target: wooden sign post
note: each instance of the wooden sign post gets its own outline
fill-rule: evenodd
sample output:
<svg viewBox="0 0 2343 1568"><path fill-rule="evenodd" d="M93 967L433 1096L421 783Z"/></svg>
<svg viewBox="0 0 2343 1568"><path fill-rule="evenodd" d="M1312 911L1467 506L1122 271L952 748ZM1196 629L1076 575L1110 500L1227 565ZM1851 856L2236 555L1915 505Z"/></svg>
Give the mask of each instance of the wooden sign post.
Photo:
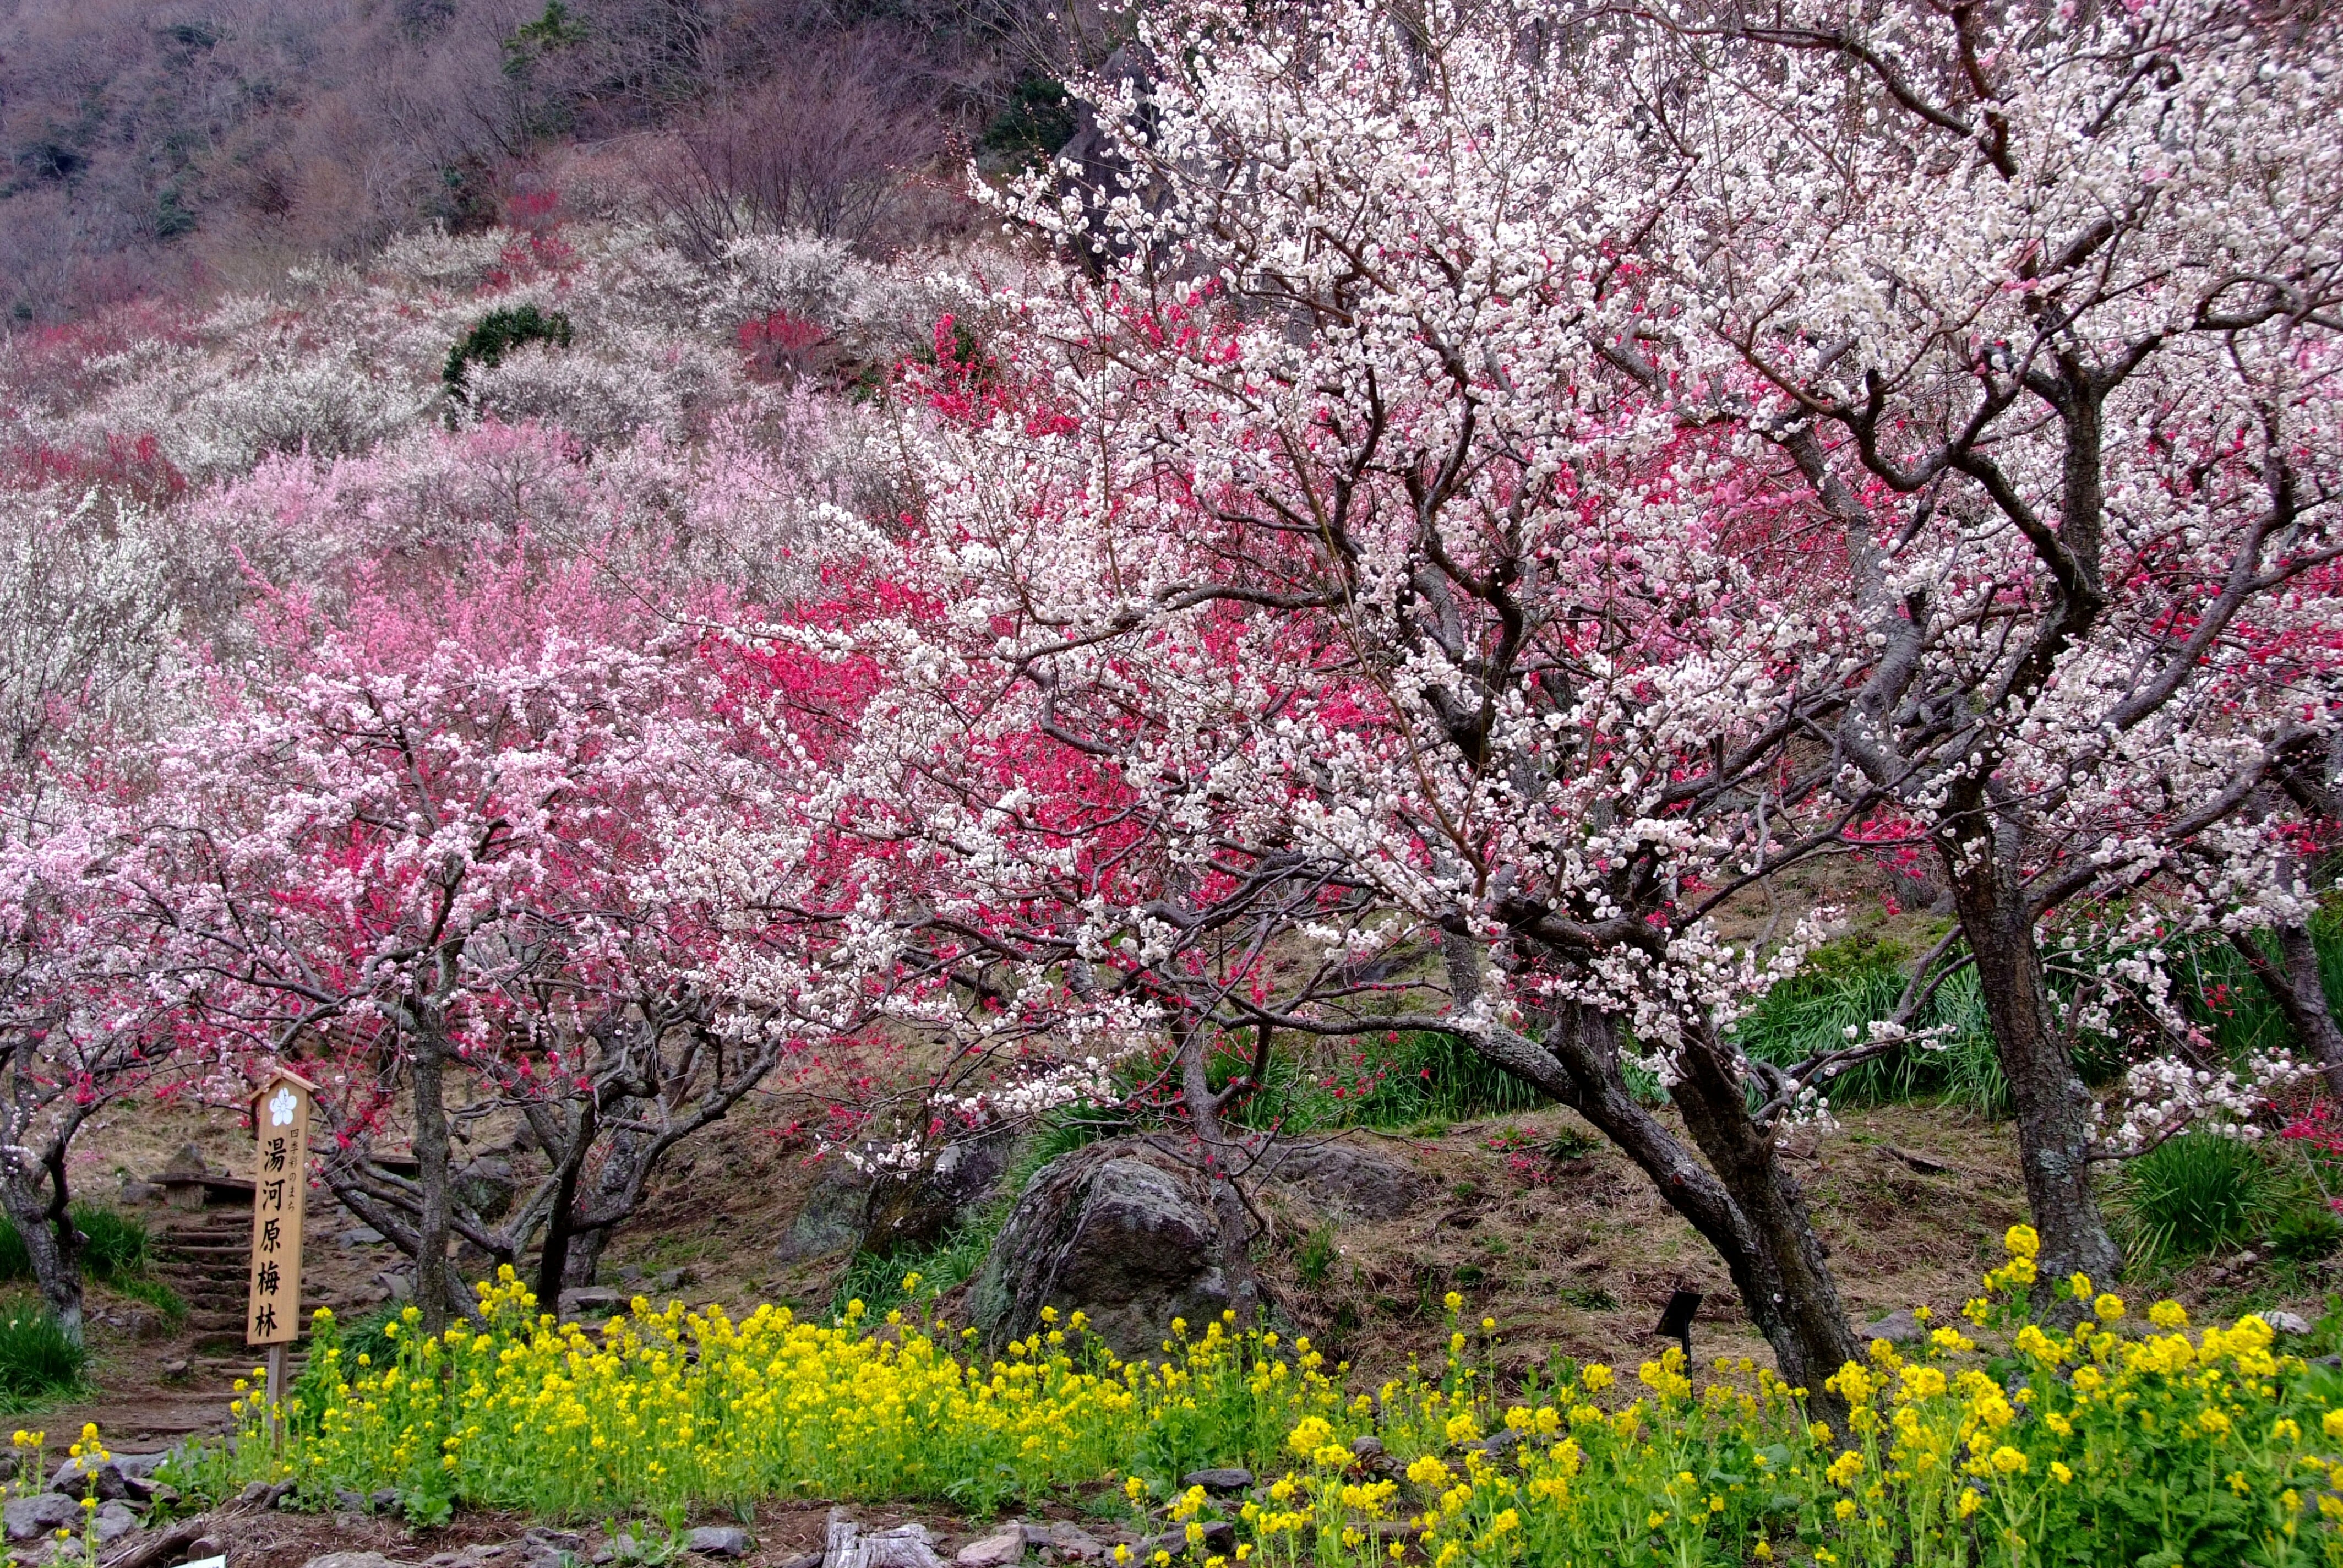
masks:
<svg viewBox="0 0 2343 1568"><path fill-rule="evenodd" d="M286 1346L298 1336L302 1234L307 1181L306 1143L314 1085L281 1069L256 1096L256 1163L247 1318L247 1344L266 1349L266 1394L274 1430L286 1390Z"/></svg>

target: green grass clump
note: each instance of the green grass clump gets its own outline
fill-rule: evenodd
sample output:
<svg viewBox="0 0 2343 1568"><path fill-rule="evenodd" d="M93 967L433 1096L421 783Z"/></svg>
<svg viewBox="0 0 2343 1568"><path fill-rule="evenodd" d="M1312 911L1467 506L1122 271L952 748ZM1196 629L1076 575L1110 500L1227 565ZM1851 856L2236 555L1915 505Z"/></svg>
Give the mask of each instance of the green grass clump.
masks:
<svg viewBox="0 0 2343 1568"><path fill-rule="evenodd" d="M152 1277L152 1237L146 1226L136 1218L95 1203L75 1203L69 1211L75 1226L85 1239L78 1261L84 1278L97 1282L116 1293L152 1306L175 1323L185 1321L186 1305L166 1283ZM30 1259L22 1237L12 1221L0 1217L0 1282L20 1282L33 1279Z"/></svg>
<svg viewBox="0 0 2343 1568"><path fill-rule="evenodd" d="M2288 1207L2284 1180L2253 1144L2207 1132L2174 1137L2121 1168L2112 1182L2109 1205L2134 1265L2167 1265L2256 1240Z"/></svg>
<svg viewBox="0 0 2343 1568"><path fill-rule="evenodd" d="M81 1391L85 1385L88 1350L66 1335L54 1316L40 1303L19 1298L0 1305L0 1413L16 1414Z"/></svg>
<svg viewBox="0 0 2343 1568"><path fill-rule="evenodd" d="M1316 1086L1322 1124L1401 1128L1429 1121L1454 1121L1530 1111L1552 1103L1542 1091L1487 1060L1459 1038L1441 1033L1408 1031L1363 1040Z"/></svg>
<svg viewBox="0 0 2343 1568"><path fill-rule="evenodd" d="M1910 956L1896 944L1857 936L1828 944L1815 951L1798 973L1775 987L1737 1024L1735 1038L1752 1059L1786 1066L1845 1045L1850 1028L1859 1036L1868 1022L1893 1015L1907 986ZM1827 1091L1838 1105L1874 1104L1932 1095L1995 1117L2007 1112L2009 1090L1999 1067L1981 987L1974 969L1966 969L1948 978L1931 997L1913 1026L1933 1035L1928 1044L1910 1044L1856 1066L1830 1081Z"/></svg>

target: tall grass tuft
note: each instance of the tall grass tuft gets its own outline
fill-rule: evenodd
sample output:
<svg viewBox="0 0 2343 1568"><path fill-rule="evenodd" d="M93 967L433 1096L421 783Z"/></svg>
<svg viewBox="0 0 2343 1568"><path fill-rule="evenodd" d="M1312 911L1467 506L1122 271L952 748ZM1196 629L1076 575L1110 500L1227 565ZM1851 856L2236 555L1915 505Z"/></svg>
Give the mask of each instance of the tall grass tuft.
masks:
<svg viewBox="0 0 2343 1568"><path fill-rule="evenodd" d="M2134 1264L2171 1264L2252 1240L2286 1211L2285 1180L2253 1144L2207 1132L2175 1137L2120 1168L2110 1186L2109 1207Z"/></svg>
<svg viewBox="0 0 2343 1568"><path fill-rule="evenodd" d="M1541 1091L1489 1062L1459 1038L1443 1033L1407 1031L1363 1040L1318 1087L1325 1124L1394 1127L1428 1120L1458 1120L1521 1113L1551 1103Z"/></svg>
<svg viewBox="0 0 2343 1568"><path fill-rule="evenodd" d="M84 1275L124 1295L153 1306L175 1323L186 1318L187 1306L167 1284L151 1276L152 1241L148 1228L136 1218L97 1204L76 1203L69 1210L74 1224L85 1239L79 1262ZM32 1279L31 1262L22 1237L12 1221L0 1217L0 1281L15 1282Z"/></svg>
<svg viewBox="0 0 2343 1568"><path fill-rule="evenodd" d="M54 1316L39 1304L20 1299L0 1305L0 1413L15 1414L83 1389L88 1357L87 1348L66 1336Z"/></svg>
<svg viewBox="0 0 2343 1568"><path fill-rule="evenodd" d="M1735 1039L1752 1058L1785 1066L1844 1045L1848 1031L1893 1014L1908 982L1906 952L1896 944L1855 937L1817 950L1801 971L1775 988L1738 1023ZM1936 1037L1930 1045L1911 1044L1857 1066L1832 1081L1827 1091L1838 1104L1877 1103L1932 1095L1994 1117L2007 1112L2008 1087L1998 1063L1980 983L1974 969L1964 969L1937 988L1915 1024Z"/></svg>

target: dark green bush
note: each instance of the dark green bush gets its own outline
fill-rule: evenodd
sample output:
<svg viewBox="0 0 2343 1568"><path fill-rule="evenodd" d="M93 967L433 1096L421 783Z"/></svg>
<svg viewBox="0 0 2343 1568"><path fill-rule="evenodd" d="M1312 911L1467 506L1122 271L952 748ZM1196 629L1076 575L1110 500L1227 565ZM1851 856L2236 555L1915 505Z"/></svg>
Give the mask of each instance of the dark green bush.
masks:
<svg viewBox="0 0 2343 1568"><path fill-rule="evenodd" d="M983 130L980 143L986 152L1031 166L1050 157L1072 138L1078 128L1074 109L1063 84L1040 75L1021 77L1011 88L1007 101Z"/></svg>
<svg viewBox="0 0 2343 1568"><path fill-rule="evenodd" d="M573 331L569 317L563 312L542 313L534 303L492 310L474 326L450 350L443 370L443 383L449 394L461 401L468 398L466 382L471 364L495 367L508 352L531 342L548 342L566 348L572 342Z"/></svg>

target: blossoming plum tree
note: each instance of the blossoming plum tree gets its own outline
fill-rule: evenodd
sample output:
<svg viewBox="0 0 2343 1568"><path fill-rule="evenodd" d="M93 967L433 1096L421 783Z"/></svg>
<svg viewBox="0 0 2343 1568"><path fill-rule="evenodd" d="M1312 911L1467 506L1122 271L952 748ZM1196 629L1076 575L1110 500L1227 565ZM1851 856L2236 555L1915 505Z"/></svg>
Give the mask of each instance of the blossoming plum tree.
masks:
<svg viewBox="0 0 2343 1568"><path fill-rule="evenodd" d="M722 1116L768 1074L790 1040L785 1029L722 1030L687 976L703 941L701 905L666 878L666 853L708 818L723 823L751 809L741 789L770 774L747 767L719 712L727 694L691 636L635 619L573 573L536 581L518 568L399 597L360 597L344 624L317 626L291 601L275 626L275 665L216 692L209 711L161 743L137 872L157 929L202 957L206 1032L246 1051L327 1057L320 1103L336 1141L324 1172L338 1196L417 1260L417 1300L435 1323L468 1304L446 1256L453 1235L508 1264L542 1231L541 1272L551 1290L590 1262L608 1228L633 1210L659 1161L678 1141ZM517 1111L545 1167L501 1228L464 1203L449 1181L450 1129L501 1111ZM401 1099L416 1165L411 1174L377 1147Z"/></svg>
<svg viewBox="0 0 2343 1568"><path fill-rule="evenodd" d="M1992 1004L2050 1275L2117 1265L2087 1188L2093 1117L2044 968L2042 926L2066 907L2126 940L2270 910L2272 840L2242 803L2332 726L2336 669L2313 631L2332 615L2335 262L2318 244L2338 153L2318 49L2181 5L2080 22L2013 17L1981 55L1978 15L1915 11L1874 35L1835 14L1764 31L1648 15L1577 25L1432 6L1420 28L1358 6L1264 25L1204 4L1150 19L1150 48L1182 69L1088 89L1131 176L1107 194L1029 180L1006 212L1094 256L1103 278L1024 292L1019 331L1062 422L999 413L932 436L925 524L1004 663L1045 694L1071 656L1141 669L1152 702L1164 630L1218 614L1312 629L1250 634L1264 671L1198 817L1278 814L1329 879L1364 887L1443 948L1450 1009L1425 1018L1589 1114L1720 1250L1788 1375L1815 1387L1849 1347L1842 1312L1775 1135L1838 1067L1896 1041L1900 1023L1788 1070L1749 1060L1732 1042L1734 1016L1799 958L1811 919L1784 942L1727 943L1716 921L1803 859L1908 841L1940 861ZM1630 1030L1684 1114L1698 1159L1629 1095L1621 1067ZM1260 1015L1272 1028L1355 1029L1313 1004Z"/></svg>

